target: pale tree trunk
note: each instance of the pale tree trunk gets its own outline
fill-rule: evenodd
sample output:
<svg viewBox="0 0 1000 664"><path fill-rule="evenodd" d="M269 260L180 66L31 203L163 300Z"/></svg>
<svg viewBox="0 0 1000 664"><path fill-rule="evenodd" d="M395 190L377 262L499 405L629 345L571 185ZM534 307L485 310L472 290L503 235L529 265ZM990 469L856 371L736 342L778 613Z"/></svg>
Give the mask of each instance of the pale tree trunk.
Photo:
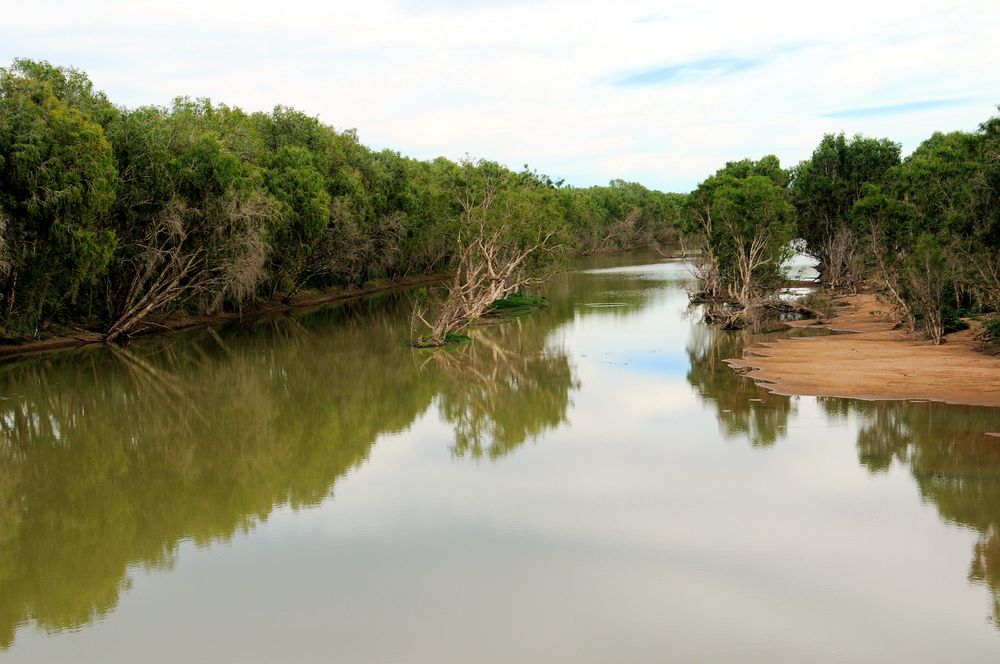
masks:
<svg viewBox="0 0 1000 664"><path fill-rule="evenodd" d="M710 239L713 231L713 219L710 205L706 205L704 209L699 209L695 212L700 228L695 235L697 250L691 253L693 258L692 273L698 282L700 291L691 298L710 300L716 298L720 295L722 286L720 275L718 258L712 248ZM684 256L690 254L682 239L682 252Z"/></svg>
<svg viewBox="0 0 1000 664"><path fill-rule="evenodd" d="M769 235L766 231L758 229L748 243L741 235L735 235L734 239L736 247L737 269L737 282L730 287L731 295L745 308L749 307L756 298L758 286L755 282L754 273L757 269L770 263L771 259L765 256L769 240Z"/></svg>
<svg viewBox="0 0 1000 664"><path fill-rule="evenodd" d="M899 283L900 275L897 265L901 262L902 258L896 255L892 265L887 261L884 251L884 232L880 224L872 224L869 234L869 241L871 249L871 254L875 262L876 280L881 283L893 300L896 309L895 316L898 323L905 323L908 331L913 332L915 328L915 318L911 309L902 296L902 289Z"/></svg>
<svg viewBox="0 0 1000 664"><path fill-rule="evenodd" d="M505 225L490 233L480 224L476 237L461 250L456 271L448 287L447 295L435 314L429 318L419 307L414 310L411 328L416 329L418 320L424 327L427 334L414 337L414 344L420 346L444 346L448 334L456 332L482 316L494 302L517 292L527 286L542 283L545 277L533 276L525 269L525 262L536 252L552 252L557 248L549 245L553 233L546 234L537 242L525 248L510 248L504 240L508 230Z"/></svg>
<svg viewBox="0 0 1000 664"><path fill-rule="evenodd" d="M944 335L944 325L942 313L943 306L944 284L945 279L940 266L933 263L928 256L921 261L907 270L906 275L910 285L910 289L923 319L922 323L927 334L936 345L942 343Z"/></svg>

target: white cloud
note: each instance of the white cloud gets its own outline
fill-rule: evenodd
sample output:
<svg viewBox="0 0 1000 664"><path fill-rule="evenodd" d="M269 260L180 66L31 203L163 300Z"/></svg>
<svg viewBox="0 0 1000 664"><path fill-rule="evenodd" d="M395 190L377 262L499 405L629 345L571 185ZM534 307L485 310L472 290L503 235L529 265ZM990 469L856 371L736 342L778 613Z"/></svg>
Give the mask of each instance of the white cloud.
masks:
<svg viewBox="0 0 1000 664"><path fill-rule="evenodd" d="M130 105L168 103L176 95L206 96L254 110L288 103L341 128L356 127L365 143L419 157L474 155L498 159L514 167L525 163L575 184L594 184L620 176L665 189L687 189L726 160L775 152L788 164L806 157L824 132L844 130L894 138L910 149L934 130L971 129L994 112L1000 81L1000 12L995 2L844 2L819 9L808 3L679 2L503 2L409 1L325 2L59 2L43 0L6 7L0 31L0 63L27 56L80 67L115 100ZM830 118L839 111L925 102L943 99L973 100L895 114ZM622 84L623 77L657 71L646 84Z"/></svg>

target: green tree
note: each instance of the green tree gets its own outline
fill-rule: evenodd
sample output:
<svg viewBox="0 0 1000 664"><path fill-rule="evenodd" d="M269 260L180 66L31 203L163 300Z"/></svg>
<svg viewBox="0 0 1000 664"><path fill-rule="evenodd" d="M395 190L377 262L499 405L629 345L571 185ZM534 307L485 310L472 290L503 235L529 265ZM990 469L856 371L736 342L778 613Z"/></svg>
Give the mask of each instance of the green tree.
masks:
<svg viewBox="0 0 1000 664"><path fill-rule="evenodd" d="M787 200L787 173L781 169L776 157L769 155L758 161L745 160L730 163L699 185L689 198L687 205L686 236L693 240L699 252L696 265L702 291L708 298L729 297L746 310L758 299L778 286L781 279L780 266L790 252L789 243L794 236L793 208Z"/></svg>
<svg viewBox="0 0 1000 664"><path fill-rule="evenodd" d="M53 68L19 61L12 69L0 69L0 215L6 219L6 249L9 267L1 283L0 324L7 334L32 335L76 305L81 286L95 281L107 268L115 246L115 236L103 223L114 201L116 174L112 151L100 125L56 95L61 91L53 82Z"/></svg>
<svg viewBox="0 0 1000 664"><path fill-rule="evenodd" d="M849 214L854 204L862 195L866 184L881 182L887 171L900 163L900 145L887 139L875 139L857 135L849 140L842 134L826 134L811 157L794 169L790 187L791 199L796 209L796 220L799 237L805 241L807 252L817 259L821 280L835 287L856 287L861 276L856 258L858 241L851 227Z"/></svg>
<svg viewBox="0 0 1000 664"><path fill-rule="evenodd" d="M330 197L326 189L322 174L315 167L312 155L303 147L285 147L279 149L275 155L272 167L267 171L266 181L271 194L281 205L280 213L271 220L269 270L276 294L292 295L301 287L300 277L305 269L305 263L320 239L330 220Z"/></svg>

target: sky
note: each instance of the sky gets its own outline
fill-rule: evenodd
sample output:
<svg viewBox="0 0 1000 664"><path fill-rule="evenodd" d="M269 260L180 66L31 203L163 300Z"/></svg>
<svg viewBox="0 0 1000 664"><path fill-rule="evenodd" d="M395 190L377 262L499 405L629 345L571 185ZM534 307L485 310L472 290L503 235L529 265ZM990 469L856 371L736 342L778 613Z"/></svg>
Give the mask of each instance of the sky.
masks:
<svg viewBox="0 0 1000 664"><path fill-rule="evenodd" d="M22 56L80 68L115 102L126 106L167 105L177 96L206 97L251 111L290 105L340 129L356 128L363 143L418 158L489 158L519 169L524 164L573 185L588 186L621 178L666 191L687 191L729 160L775 153L787 167L807 158L825 133L840 131L894 139L907 154L934 131L973 130L1000 105L1000 1L845 0L837 3L715 1L679 2L560 0L372 0L104 1L3 0L0 27L0 65Z"/></svg>

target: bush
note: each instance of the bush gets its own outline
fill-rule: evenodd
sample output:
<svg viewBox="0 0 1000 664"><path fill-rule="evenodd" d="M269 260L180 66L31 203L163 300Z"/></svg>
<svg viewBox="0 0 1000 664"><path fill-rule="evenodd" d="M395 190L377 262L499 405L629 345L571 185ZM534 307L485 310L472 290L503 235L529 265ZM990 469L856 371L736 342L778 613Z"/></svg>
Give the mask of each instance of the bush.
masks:
<svg viewBox="0 0 1000 664"><path fill-rule="evenodd" d="M825 317L832 317L834 313L834 303L832 299L821 290L814 290L809 293L800 299L800 304L820 314Z"/></svg>
<svg viewBox="0 0 1000 664"><path fill-rule="evenodd" d="M984 327L987 339L996 344L1000 344L1000 318L993 318L984 321Z"/></svg>
<svg viewBox="0 0 1000 664"><path fill-rule="evenodd" d="M490 305L490 309L499 310L544 307L548 306L548 302L542 297L528 295L516 293L504 298L495 301Z"/></svg>

